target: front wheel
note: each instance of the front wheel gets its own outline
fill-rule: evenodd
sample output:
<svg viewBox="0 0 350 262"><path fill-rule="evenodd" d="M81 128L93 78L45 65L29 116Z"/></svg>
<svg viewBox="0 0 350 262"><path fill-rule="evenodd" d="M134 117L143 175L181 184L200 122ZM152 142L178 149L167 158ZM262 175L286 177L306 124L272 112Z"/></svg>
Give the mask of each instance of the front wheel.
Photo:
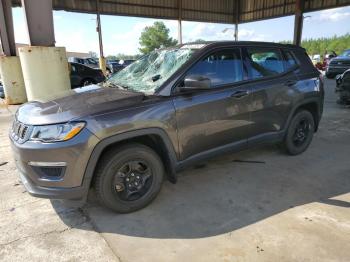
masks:
<svg viewBox="0 0 350 262"><path fill-rule="evenodd" d="M309 111L305 110L300 110L294 115L288 128L284 143L286 150L290 155L296 155L300 154L306 150L312 141L315 128L315 124L313 116Z"/></svg>
<svg viewBox="0 0 350 262"><path fill-rule="evenodd" d="M97 196L100 202L107 207L119 213L127 213L135 211L146 206L156 197L160 190L164 174L164 169L163 164L159 156L150 148L146 146L137 144L129 144L113 150L108 151L99 162L98 165L94 184Z"/></svg>

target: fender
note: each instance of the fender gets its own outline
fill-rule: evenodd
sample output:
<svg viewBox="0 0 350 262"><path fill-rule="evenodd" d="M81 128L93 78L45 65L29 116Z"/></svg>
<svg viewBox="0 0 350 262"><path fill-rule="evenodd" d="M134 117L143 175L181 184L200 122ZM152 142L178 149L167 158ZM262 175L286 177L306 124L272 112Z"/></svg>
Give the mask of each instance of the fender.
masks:
<svg viewBox="0 0 350 262"><path fill-rule="evenodd" d="M89 159L84 175L82 185L86 192L86 196L90 187L95 168L100 157L104 149L110 145L117 142L146 135L158 135L162 140L166 148L168 155L168 160L166 164L169 164L168 168L170 171L169 178L170 182L176 183L176 171L177 159L175 151L172 143L165 131L159 128L145 128L126 132L111 136L104 139L99 142L95 147Z"/></svg>

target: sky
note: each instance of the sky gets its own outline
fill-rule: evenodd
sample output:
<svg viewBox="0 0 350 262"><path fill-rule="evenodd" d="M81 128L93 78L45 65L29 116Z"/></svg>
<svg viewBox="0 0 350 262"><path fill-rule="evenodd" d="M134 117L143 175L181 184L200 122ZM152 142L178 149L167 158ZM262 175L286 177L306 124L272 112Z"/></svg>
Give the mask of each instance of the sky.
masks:
<svg viewBox="0 0 350 262"><path fill-rule="evenodd" d="M167 20L119 16L101 15L101 22L104 51L105 56L121 53L131 55L139 53L139 38L144 27L152 24L156 21L163 21L170 30L170 36L177 39L177 34L178 23L174 20ZM55 32L56 46L65 46L67 51L82 52L87 52L92 51L98 53L98 35L96 31L96 15L75 13L62 11L54 11L53 15ZM336 35L343 35L350 32L350 7L338 8L315 12L306 13L305 16L311 16L304 19L303 39L323 37L328 37ZM239 40L276 42L293 39L294 16L285 17L243 24L239 25ZM210 40L232 40L234 31L228 29L226 33L221 32L226 28L233 28L235 25L182 21L183 33L183 42L189 42L197 39ZM23 12L22 8L13 8L13 13L15 32L15 39L17 43L28 43L28 39Z"/></svg>

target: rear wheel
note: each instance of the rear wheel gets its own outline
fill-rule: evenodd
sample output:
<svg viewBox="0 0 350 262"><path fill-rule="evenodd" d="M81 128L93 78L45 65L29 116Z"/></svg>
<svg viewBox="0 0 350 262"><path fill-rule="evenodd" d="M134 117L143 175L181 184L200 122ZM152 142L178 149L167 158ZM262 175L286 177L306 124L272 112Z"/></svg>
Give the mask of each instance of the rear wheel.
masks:
<svg viewBox="0 0 350 262"><path fill-rule="evenodd" d="M289 154L294 155L300 154L306 150L310 144L312 140L315 128L315 124L313 116L309 111L305 110L300 110L294 115L288 128L284 143L286 150Z"/></svg>
<svg viewBox="0 0 350 262"><path fill-rule="evenodd" d="M150 148L146 146L137 144L130 144L110 151L105 154L99 162L95 176L95 186L97 197L103 205L119 213L126 213L135 211L146 206L156 197L160 190L163 179L164 169L162 162L158 155Z"/></svg>

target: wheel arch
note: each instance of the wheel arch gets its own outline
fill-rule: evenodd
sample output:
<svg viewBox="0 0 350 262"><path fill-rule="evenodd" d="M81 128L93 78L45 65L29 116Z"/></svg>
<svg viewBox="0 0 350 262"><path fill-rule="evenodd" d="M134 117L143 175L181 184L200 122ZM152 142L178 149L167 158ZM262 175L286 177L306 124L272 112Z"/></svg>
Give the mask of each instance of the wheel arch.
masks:
<svg viewBox="0 0 350 262"><path fill-rule="evenodd" d="M322 109L321 107L319 98L311 98L304 100L301 102L296 104L290 114L288 118L287 127L287 129L293 117L300 109L304 109L308 111L312 114L315 121L315 132L317 132L322 113Z"/></svg>
<svg viewBox="0 0 350 262"><path fill-rule="evenodd" d="M172 143L166 132L159 128L147 128L145 129L136 130L123 133L106 138L100 141L94 148L87 165L85 171L83 181L83 186L88 189L91 185L95 171L98 162L105 153L112 148L129 143L139 143L147 146L151 148L156 151L159 155L163 162L169 181L176 184L176 171L177 159L173 144Z"/></svg>

